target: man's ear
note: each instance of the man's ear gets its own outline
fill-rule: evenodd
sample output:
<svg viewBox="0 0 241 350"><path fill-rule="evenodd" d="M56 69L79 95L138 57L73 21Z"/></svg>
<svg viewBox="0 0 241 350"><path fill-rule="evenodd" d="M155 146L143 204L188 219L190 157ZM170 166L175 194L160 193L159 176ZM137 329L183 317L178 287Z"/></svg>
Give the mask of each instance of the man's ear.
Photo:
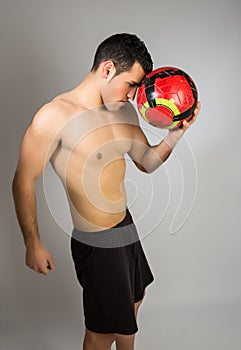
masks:
<svg viewBox="0 0 241 350"><path fill-rule="evenodd" d="M102 65L101 74L102 78L107 79L109 81L113 78L116 72L116 69L114 64L113 61L109 61L111 60L107 61L106 61L102 63Z"/></svg>

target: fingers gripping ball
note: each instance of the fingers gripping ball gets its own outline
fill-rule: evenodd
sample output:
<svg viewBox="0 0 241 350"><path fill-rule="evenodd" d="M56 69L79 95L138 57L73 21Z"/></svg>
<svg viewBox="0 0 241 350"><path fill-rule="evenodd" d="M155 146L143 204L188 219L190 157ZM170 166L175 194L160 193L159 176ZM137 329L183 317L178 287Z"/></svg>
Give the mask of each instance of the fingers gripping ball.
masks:
<svg viewBox="0 0 241 350"><path fill-rule="evenodd" d="M137 93L137 106L140 113L145 121L156 127L166 129L172 129L181 125L184 120L189 119L193 113L198 101L198 95L196 86L191 77L179 68L169 67L165 67L161 68L158 68L147 75Z"/></svg>

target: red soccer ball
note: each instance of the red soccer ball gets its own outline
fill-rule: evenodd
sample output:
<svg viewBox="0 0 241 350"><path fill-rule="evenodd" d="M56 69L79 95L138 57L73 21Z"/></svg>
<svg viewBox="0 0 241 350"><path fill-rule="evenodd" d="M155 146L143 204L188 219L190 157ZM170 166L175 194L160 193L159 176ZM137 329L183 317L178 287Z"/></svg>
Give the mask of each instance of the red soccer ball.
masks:
<svg viewBox="0 0 241 350"><path fill-rule="evenodd" d="M137 106L140 113L144 120L154 126L159 128L172 129L181 125L183 121L191 117L197 104L198 96L196 85L190 76L179 68L171 67L164 67L151 71L145 78L137 93Z"/></svg>

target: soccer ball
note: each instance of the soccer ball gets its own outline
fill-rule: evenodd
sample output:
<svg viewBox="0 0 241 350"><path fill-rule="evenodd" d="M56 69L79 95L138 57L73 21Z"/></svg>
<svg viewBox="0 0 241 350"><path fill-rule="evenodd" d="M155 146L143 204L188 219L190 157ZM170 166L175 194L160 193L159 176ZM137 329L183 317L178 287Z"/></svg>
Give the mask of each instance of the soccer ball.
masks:
<svg viewBox="0 0 241 350"><path fill-rule="evenodd" d="M137 93L137 104L138 110L146 122L156 127L166 129L172 129L181 125L183 121L191 117L197 104L198 94L195 84L190 76L179 68L171 67L164 67L151 71L145 78Z"/></svg>

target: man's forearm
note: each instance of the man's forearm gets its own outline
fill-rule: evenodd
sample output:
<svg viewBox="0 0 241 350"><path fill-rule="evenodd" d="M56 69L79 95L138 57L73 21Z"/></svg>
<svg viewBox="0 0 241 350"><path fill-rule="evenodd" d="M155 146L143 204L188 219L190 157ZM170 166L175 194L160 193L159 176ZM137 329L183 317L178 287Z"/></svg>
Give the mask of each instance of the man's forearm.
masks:
<svg viewBox="0 0 241 350"><path fill-rule="evenodd" d="M178 141L174 138L169 135L171 134L168 134L158 145L150 146L145 153L142 158L142 165L146 170L146 172L150 173L156 170L162 163L166 161L172 152L173 149L176 145Z"/></svg>
<svg viewBox="0 0 241 350"><path fill-rule="evenodd" d="M15 207L16 212L19 224L23 235L24 241L26 247L32 247L37 245L40 243L40 239L38 231L37 222L37 215L36 202L34 190L34 184L23 185L20 180L17 176L15 176L13 182L12 186L12 190Z"/></svg>
<svg viewBox="0 0 241 350"><path fill-rule="evenodd" d="M152 150L156 152L159 156L161 158L162 162L166 161L172 152L172 151L178 142L179 141L175 139L168 134L162 141L161 143L152 147Z"/></svg>

